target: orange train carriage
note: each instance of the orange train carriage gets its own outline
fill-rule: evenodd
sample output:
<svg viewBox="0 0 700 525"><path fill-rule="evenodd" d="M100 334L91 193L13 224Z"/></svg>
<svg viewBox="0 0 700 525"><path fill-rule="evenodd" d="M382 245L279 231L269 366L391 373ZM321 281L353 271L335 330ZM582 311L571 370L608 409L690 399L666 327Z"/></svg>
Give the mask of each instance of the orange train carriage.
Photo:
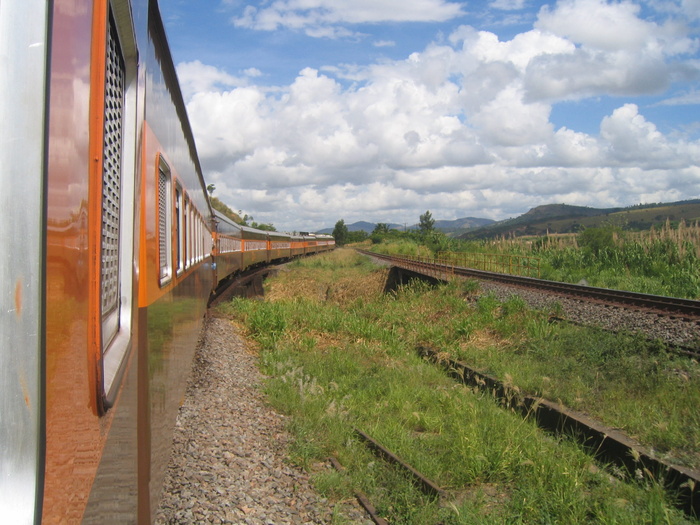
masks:
<svg viewBox="0 0 700 525"><path fill-rule="evenodd" d="M214 227L215 282L219 284L232 275L244 269L248 269L257 265L284 261L300 256L323 252L335 248L335 241L332 236L320 234L293 234L277 232L263 231L237 224L220 212L214 209L215 229Z"/></svg>
<svg viewBox="0 0 700 525"><path fill-rule="evenodd" d="M0 83L0 117L5 124L0 140L0 193L4 221L0 221L2 306L0 338L0 510L7 523L147 523L153 521L170 452L172 433L209 295L219 281L252 265L330 249L335 245L331 236L295 236L226 225L212 211L156 0L25 0L3 3L0 12Z"/></svg>

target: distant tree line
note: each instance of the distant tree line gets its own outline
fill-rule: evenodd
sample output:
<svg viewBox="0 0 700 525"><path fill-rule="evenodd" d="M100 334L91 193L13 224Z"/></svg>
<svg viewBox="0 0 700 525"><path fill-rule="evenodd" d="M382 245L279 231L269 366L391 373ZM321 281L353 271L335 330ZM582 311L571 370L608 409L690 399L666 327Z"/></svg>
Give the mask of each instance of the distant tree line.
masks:
<svg viewBox="0 0 700 525"><path fill-rule="evenodd" d="M378 223L370 234L364 231L356 231L350 232L347 227L344 220L340 219L335 225L332 235L339 246L361 242L370 239L374 245L387 240L410 239L415 240L419 240L428 244L438 245L439 249L443 243L449 240L445 235L435 229L435 222L430 211L426 211L424 214L420 215L419 220L418 230L410 231L402 231L390 228L389 224L385 223Z"/></svg>

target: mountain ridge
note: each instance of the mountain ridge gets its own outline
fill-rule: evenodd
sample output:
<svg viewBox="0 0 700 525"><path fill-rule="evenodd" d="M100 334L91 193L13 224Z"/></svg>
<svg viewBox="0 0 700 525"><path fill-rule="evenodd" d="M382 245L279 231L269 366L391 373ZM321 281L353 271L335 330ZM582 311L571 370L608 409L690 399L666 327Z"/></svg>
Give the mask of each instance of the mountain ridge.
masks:
<svg viewBox="0 0 700 525"><path fill-rule="evenodd" d="M624 229L639 230L648 229L653 225L658 225L667 221L687 221L700 220L700 199L690 199L668 203L639 204L627 207L597 208L564 204L547 204L534 207L518 217L497 221L483 218L469 217L452 220L435 220L435 229L460 239L468 240L483 239L507 235L517 236L530 235L542 235L558 233L573 233L589 227L597 227L609 222ZM370 235L378 223L359 221L348 225L348 231L364 231ZM417 224L408 226L397 224L389 224L389 229L419 229ZM334 228L326 228L316 232L332 234Z"/></svg>

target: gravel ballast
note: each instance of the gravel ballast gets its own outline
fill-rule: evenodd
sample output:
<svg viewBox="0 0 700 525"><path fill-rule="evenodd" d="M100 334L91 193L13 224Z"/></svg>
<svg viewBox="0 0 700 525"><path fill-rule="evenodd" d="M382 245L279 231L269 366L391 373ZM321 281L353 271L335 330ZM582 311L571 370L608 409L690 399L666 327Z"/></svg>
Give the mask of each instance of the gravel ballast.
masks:
<svg viewBox="0 0 700 525"><path fill-rule="evenodd" d="M689 321L676 317L666 316L625 308L601 305L602 304L560 296L530 288L512 286L505 284L487 281L480 281L480 295L491 293L501 301L506 301L509 297L516 295L523 299L530 307L545 310L552 309L556 304L560 309L562 317L566 320L586 325L594 325L612 331L640 332L652 339L659 339L671 345L677 345L695 348L700 340L700 325L694 321Z"/></svg>
<svg viewBox="0 0 700 525"><path fill-rule="evenodd" d="M332 522L334 512L345 523L371 523L354 500L334 504L315 492L305 471L289 461L288 446L292 438L285 431L285 418L267 405L260 388L263 377L257 367L257 356L247 348L246 343L229 320L210 317L205 324L202 341L198 347L186 397L178 415L171 458L156 521L160 524L221 523L246 524L323 524ZM330 463L318 468L331 468Z"/></svg>

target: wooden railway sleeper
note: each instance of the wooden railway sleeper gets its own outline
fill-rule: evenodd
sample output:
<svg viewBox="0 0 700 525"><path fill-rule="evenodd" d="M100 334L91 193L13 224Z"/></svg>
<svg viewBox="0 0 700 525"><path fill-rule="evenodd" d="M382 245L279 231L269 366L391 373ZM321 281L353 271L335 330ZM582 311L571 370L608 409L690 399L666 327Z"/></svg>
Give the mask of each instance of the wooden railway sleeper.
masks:
<svg viewBox="0 0 700 525"><path fill-rule="evenodd" d="M490 392L504 405L517 411L524 417L532 417L541 428L559 434L566 434L576 437L594 456L616 464L626 470L632 480L637 470L647 470L658 479L663 479L667 489L677 495L678 507L691 516L696 518L700 516L700 471L668 463L653 456L653 453L618 430L603 425L582 414L541 398L524 395L495 378L477 371L460 362L451 359L431 348L419 346L418 353L432 362L442 365L451 376L467 384Z"/></svg>

